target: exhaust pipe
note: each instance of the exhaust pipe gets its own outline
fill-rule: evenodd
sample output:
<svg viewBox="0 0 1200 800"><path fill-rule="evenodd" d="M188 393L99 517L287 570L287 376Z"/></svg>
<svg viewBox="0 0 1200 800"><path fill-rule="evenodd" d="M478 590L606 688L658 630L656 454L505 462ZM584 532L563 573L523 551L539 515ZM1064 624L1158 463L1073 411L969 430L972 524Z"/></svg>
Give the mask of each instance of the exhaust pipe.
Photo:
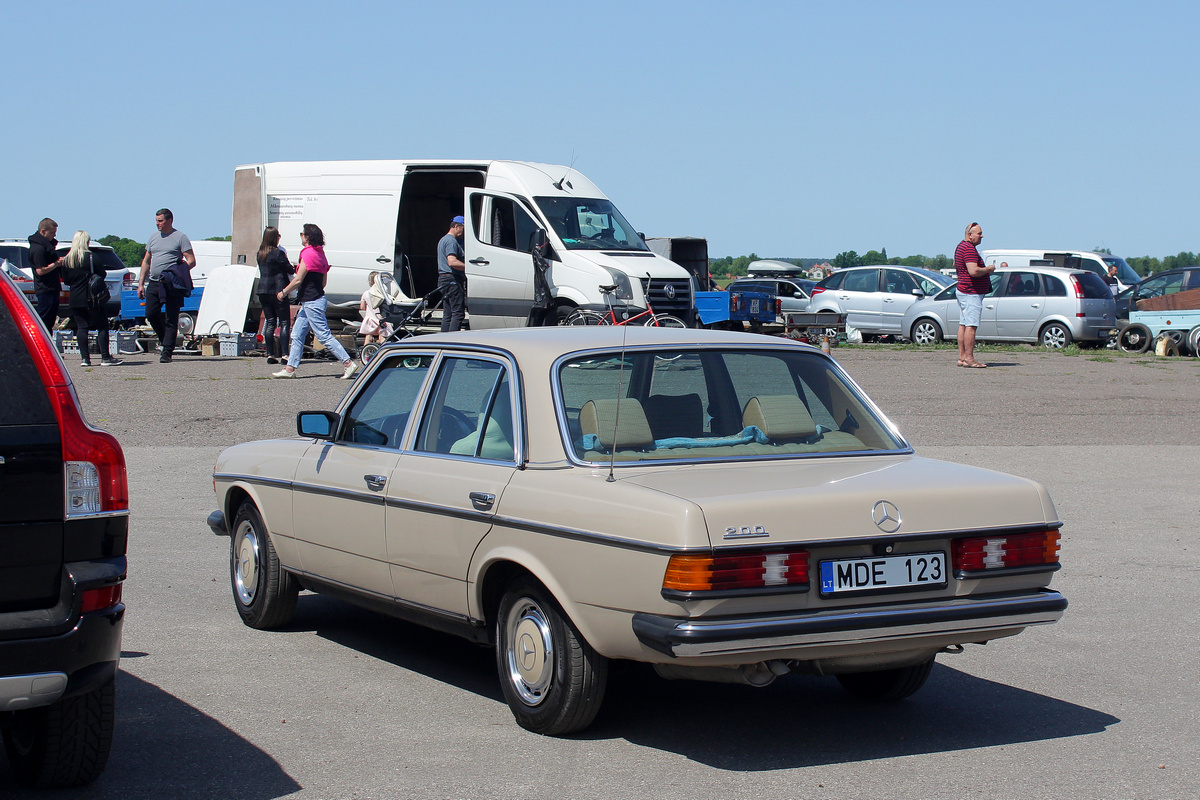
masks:
<svg viewBox="0 0 1200 800"><path fill-rule="evenodd" d="M786 674L792 670L789 662L775 660L736 667L699 667L679 666L671 664L654 664L655 671L662 677L669 680L693 680L711 682L741 684L759 687L769 686L778 676Z"/></svg>

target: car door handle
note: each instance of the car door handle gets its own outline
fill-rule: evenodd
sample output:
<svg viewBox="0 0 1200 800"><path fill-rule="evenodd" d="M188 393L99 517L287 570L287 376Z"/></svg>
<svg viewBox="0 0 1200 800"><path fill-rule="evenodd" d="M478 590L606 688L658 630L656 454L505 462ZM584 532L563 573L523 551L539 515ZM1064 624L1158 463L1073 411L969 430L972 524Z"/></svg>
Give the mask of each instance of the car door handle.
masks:
<svg viewBox="0 0 1200 800"><path fill-rule="evenodd" d="M469 261L469 263L476 265L487 265L491 262L481 257L479 257Z"/></svg>
<svg viewBox="0 0 1200 800"><path fill-rule="evenodd" d="M391 259L383 255L381 255L375 259L379 263L390 263Z"/></svg>
<svg viewBox="0 0 1200 800"><path fill-rule="evenodd" d="M382 475L364 475L364 480L369 488L374 491L378 491L384 488L387 481L387 477Z"/></svg>
<svg viewBox="0 0 1200 800"><path fill-rule="evenodd" d="M494 505L495 499L495 495L491 493L481 492L470 492L469 497L474 507L480 510L488 510Z"/></svg>
<svg viewBox="0 0 1200 800"><path fill-rule="evenodd" d="M1035 309L1040 308L1040 303L1031 303L1031 308Z"/></svg>

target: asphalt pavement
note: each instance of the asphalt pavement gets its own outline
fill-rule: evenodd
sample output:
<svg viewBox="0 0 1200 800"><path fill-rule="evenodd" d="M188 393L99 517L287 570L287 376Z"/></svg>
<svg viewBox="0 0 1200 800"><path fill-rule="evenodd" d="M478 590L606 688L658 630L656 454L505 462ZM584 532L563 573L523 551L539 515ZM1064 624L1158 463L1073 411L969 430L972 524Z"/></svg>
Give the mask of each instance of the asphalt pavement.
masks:
<svg viewBox="0 0 1200 800"><path fill-rule="evenodd" d="M564 740L536 736L517 727L502 699L491 652L450 637L311 595L301 597L295 622L283 632L253 631L240 623L229 595L228 540L212 535L203 520L215 506L210 469L221 448L237 442L291 434L297 410L333 408L348 387L336 362L306 362L295 380L272 380L263 359L179 356L169 365L142 354L117 367L69 368L90 421L117 434L127 453L131 488L130 565L116 736L108 769L92 787L61 796L95 798L688 798L1192 798L1200 795L1200 680L1200 537L1197 532L1200 438L1194 404L1200 394L1200 360L1134 357L1094 350L1070 356L1028 348L980 353L989 370L957 369L955 351L876 347L836 348L834 355L922 454L1020 474L1047 484L1063 522L1062 570L1053 583L1071 602L1062 622L939 659L929 683L910 699L888 707L854 701L829 678L786 676L767 689L663 680L646 668L634 665L615 674L596 725ZM45 797L16 790L6 766L0 761L0 796Z"/></svg>

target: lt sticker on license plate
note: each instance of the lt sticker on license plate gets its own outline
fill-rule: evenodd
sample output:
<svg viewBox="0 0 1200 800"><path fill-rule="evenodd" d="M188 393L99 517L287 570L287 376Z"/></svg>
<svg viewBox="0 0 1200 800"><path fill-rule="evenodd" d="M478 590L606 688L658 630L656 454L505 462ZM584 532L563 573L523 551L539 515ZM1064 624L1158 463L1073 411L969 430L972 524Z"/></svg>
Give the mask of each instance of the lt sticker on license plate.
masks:
<svg viewBox="0 0 1200 800"><path fill-rule="evenodd" d="M821 594L831 594L886 590L916 586L943 586L947 584L944 553L936 552L885 557L846 559L820 562Z"/></svg>

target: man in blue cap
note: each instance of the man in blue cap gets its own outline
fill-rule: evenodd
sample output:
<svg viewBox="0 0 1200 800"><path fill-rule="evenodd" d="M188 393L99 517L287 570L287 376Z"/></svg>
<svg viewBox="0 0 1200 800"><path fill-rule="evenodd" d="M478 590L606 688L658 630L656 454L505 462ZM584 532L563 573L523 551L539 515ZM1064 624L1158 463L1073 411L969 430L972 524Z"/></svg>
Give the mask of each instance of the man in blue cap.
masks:
<svg viewBox="0 0 1200 800"><path fill-rule="evenodd" d="M466 306L466 287L465 256L462 243L464 234L464 216L454 216L448 233L440 239L437 249L438 275L438 287L443 297L441 332L460 331L465 314Z"/></svg>

